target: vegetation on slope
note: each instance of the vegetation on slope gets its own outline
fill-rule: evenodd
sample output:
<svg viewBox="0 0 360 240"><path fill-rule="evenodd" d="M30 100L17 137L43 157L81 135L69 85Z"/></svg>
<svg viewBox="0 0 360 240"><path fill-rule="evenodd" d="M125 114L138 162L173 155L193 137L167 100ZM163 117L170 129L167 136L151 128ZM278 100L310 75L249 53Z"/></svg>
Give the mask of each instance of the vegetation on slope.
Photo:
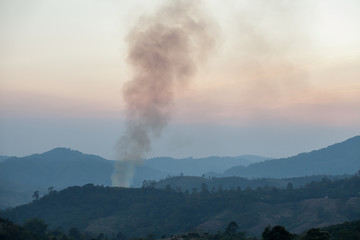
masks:
<svg viewBox="0 0 360 240"><path fill-rule="evenodd" d="M223 230L214 234L192 231L178 235L164 236L160 236L164 240L238 240L311 240L325 240L360 239L360 220L330 226L322 229L316 228L312 228L298 235L290 232L283 226L279 225L275 226L267 226L262 232L261 237L248 236L245 232L239 231L239 226L235 221L231 221ZM80 231L76 228L72 228L65 232L61 228L54 229L50 229L46 223L40 219L35 218L27 220L23 226L17 225L6 219L0 218L0 239L5 240L64 240L150 240L155 240L154 234L149 234L145 237L128 238L120 232L112 235L102 233L92 234Z"/></svg>
<svg viewBox="0 0 360 240"><path fill-rule="evenodd" d="M205 183L200 191L186 194L172 189L162 190L151 188L132 189L96 186L89 184L82 187L71 187L59 192L53 191L38 200L26 205L20 206L2 213L3 216L20 224L26 220L34 217L43 219L53 227L62 226L65 230L74 227L82 231L95 232L104 232L108 234L116 234L120 232L129 237L144 236L150 233L160 236L185 232L196 229L211 233L222 230L230 221L234 220L238 223L240 231L246 231L250 234L259 235L268 224L275 225L283 225L291 231L299 233L310 228L334 224L346 221L360 219L360 198L358 193L360 188L360 177L356 176L351 178L335 181L324 179L323 181L311 183L302 188L294 189L290 186L286 189L281 189L270 187L252 189L221 191L211 193Z"/></svg>
<svg viewBox="0 0 360 240"><path fill-rule="evenodd" d="M316 175L312 176L301 177L280 179L264 178L250 179L239 177L224 177L220 178L212 177L211 178L190 176L183 176L169 177L165 179L157 181L144 181L143 184L145 186L150 184L157 188L161 189L165 189L170 187L178 191L188 192L199 191L202 187L203 183L207 185L210 192L214 192L224 190L238 189L239 188L243 189L250 188L254 189L264 187L268 187L285 188L290 185L294 188L299 188L304 186L312 182L317 182L323 179L337 180L351 177L351 175L340 175L336 176L320 175Z"/></svg>

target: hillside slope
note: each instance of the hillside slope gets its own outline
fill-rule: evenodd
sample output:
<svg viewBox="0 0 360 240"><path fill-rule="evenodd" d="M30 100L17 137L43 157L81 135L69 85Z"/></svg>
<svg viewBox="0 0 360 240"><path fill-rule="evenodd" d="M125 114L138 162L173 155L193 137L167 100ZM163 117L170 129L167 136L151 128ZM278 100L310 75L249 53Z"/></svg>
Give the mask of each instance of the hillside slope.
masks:
<svg viewBox="0 0 360 240"><path fill-rule="evenodd" d="M360 136L357 136L340 143L335 144L325 148L307 153L302 153L293 157L269 160L262 162L251 164L246 167L241 166L233 167L224 172L223 176L238 176L250 178L257 178L261 177L270 178L284 178L306 176L326 174L329 175L353 174L360 170Z"/></svg>
<svg viewBox="0 0 360 240"><path fill-rule="evenodd" d="M89 183L97 185L111 186L111 176L113 171L114 161L107 160L99 156L82 153L78 151L65 148L56 148L47 152L40 154L35 154L24 157L9 157L0 162L0 208L13 207L31 201L34 191L39 191L40 195L46 194L49 187L53 187L58 190L71 186L80 186ZM202 175L205 171L219 169L223 169L240 164L248 165L249 163L263 160L265 158L253 156L243 156L241 157L214 157L199 159L190 158L186 159L160 158L153 158L146 161L144 165L136 167L132 184L135 187L141 187L144 180L160 180L168 175L184 173Z"/></svg>
<svg viewBox="0 0 360 240"><path fill-rule="evenodd" d="M325 175L315 175L311 176L290 178L277 179L271 178L262 178L250 179L239 177L228 177L214 178L216 177L208 178L204 177L184 176L171 177L158 181L153 184L155 188L164 189L171 188L177 191L188 191L186 192L200 191L204 188L211 192L226 190L246 189L248 188L255 189L261 187L270 187L283 188L290 187L289 185L290 183L292 188L297 188L302 187L309 183L321 181L323 179L338 180L351 177L351 175L339 175L335 176Z"/></svg>
<svg viewBox="0 0 360 240"><path fill-rule="evenodd" d="M113 171L114 161L107 160L95 155L84 154L78 151L65 148L56 148L52 150L41 154L35 154L24 157L10 157L0 163L0 208L12 207L17 205L26 203L32 199L32 195L34 191L40 191L40 195L47 193L48 187L53 187L58 190L71 186L80 186L88 183L92 183L98 185L111 186L111 176ZM140 166L135 169L134 184L140 187L144 179L159 179L167 174L155 170L145 166Z"/></svg>
<svg viewBox="0 0 360 240"><path fill-rule="evenodd" d="M201 192L193 194L184 194L170 190L166 191L150 188L135 189L102 187L89 184L82 187L71 187L59 192L53 192L36 201L2 213L2 217L6 217L20 225L25 219L37 217L43 219L54 227L60 226L66 229L75 227L81 230L96 233L102 232L112 235L121 232L128 237L143 236L152 233L159 237L163 235L176 234L196 229L207 232L222 231L230 221L237 221L240 231L246 231L251 235L259 235L268 224L275 225L284 225L289 231L298 233L313 227L320 227L352 220L360 219L360 197L358 193L360 186L360 177L351 177L353 178L334 181L326 180L310 184L303 188L282 190L274 188L264 188L255 190L233 191L224 191L215 193Z"/></svg>
<svg viewBox="0 0 360 240"><path fill-rule="evenodd" d="M16 182L36 187L46 187L53 186L56 188L61 188L73 185L83 185L90 182L98 184L110 185L111 181L110 177L113 169L113 162L104 159L98 156L85 154L77 151L64 148L56 148L42 154L35 154L20 158L15 157L9 158L0 164L0 175L2 180Z"/></svg>

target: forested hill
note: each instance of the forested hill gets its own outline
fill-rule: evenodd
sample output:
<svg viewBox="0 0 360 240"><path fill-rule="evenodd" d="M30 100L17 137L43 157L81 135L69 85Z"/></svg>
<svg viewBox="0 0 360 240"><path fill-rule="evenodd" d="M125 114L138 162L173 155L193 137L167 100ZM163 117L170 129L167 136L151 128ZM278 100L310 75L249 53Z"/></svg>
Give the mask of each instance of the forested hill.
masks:
<svg viewBox="0 0 360 240"><path fill-rule="evenodd" d="M356 176L349 179L334 181L325 179L322 181L309 184L303 188L295 189L289 188L283 190L269 187L265 188L241 190L223 191L211 193L205 189L200 192L189 194L178 192L171 189L163 190L148 188L133 189L95 186L91 184L80 187L71 187L58 192L54 191L34 202L1 213L1 215L21 225L25 219L40 218L54 227L60 226L66 229L75 227L81 230L96 233L103 232L111 235L120 232L128 237L134 237L145 236L151 233L158 237L165 235L181 233L196 229L206 232L222 231L230 221L236 221L239 226L239 231L246 231L251 235L259 235L267 225L283 225L291 232L299 233L310 228L335 224L346 221L360 219L360 177Z"/></svg>
<svg viewBox="0 0 360 240"><path fill-rule="evenodd" d="M56 148L41 154L35 154L24 157L10 157L0 163L0 208L13 207L31 201L31 197L34 191L40 191L40 195L46 193L49 187L53 187L57 190L76 185L83 185L89 183L100 185L111 186L111 176L113 171L114 161L107 160L99 156L82 153L78 151L65 148ZM145 179L159 179L166 176L166 174L145 166L138 166L135 171L134 184L140 186Z"/></svg>
<svg viewBox="0 0 360 240"><path fill-rule="evenodd" d="M90 182L98 184L110 185L111 181L110 177L113 169L113 165L112 161L108 161L96 155L84 154L78 151L65 148L56 148L52 150L41 154L35 154L24 157L12 157L7 159L0 164L0 180L4 182L11 182L37 188L54 186L56 188L61 188L80 184L82 185Z"/></svg>
<svg viewBox="0 0 360 240"><path fill-rule="evenodd" d="M39 191L41 195L47 192L48 187L53 187L58 190L71 186L91 183L98 185L111 186L111 176L113 171L114 161L107 160L99 156L82 153L78 151L65 148L56 148L41 154L35 154L23 157L0 157L0 208L13 207L31 201L31 197L34 191ZM144 180L159 180L173 174L180 175L180 173L189 174L193 173L199 176L208 171L218 169L223 169L241 164L246 165L258 161L264 160L265 158L253 156L242 156L238 157L212 157L200 159L189 158L185 159L161 158L154 158L147 160L145 165L136 167L132 185L136 187L141 187Z"/></svg>
<svg viewBox="0 0 360 240"><path fill-rule="evenodd" d="M4 183L12 183L25 186L31 188L47 188L51 186L59 189L70 186L91 183L99 185L111 186L111 176L113 171L114 161L107 160L97 155L85 154L78 151L65 148L56 148L41 154L35 154L24 157L10 157L0 162L0 181ZM213 171L217 169L226 169L233 166L240 165L247 165L254 162L266 160L262 157L252 156L241 156L239 157L213 157L196 159L192 158L183 159L163 158L154 158L146 160L144 166L138 166L135 171L135 174L132 185L137 187L141 187L143 180L158 180L163 178L168 175L180 175L180 173L187 175L195 175L200 176L208 171Z"/></svg>
<svg viewBox="0 0 360 240"><path fill-rule="evenodd" d="M332 180L337 180L351 177L352 175L339 175L335 176L327 175L315 175L311 176L290 178L277 179L269 178L262 178L250 179L239 177L224 177L220 178L212 177L211 178L205 177L181 176L172 177L164 179L157 181L144 181L142 185L151 185L156 188L165 189L170 187L179 191L189 192L200 191L203 187L207 188L211 192L226 190L236 189L240 188L243 189L250 188L255 189L259 187L263 187L267 186L270 187L285 188L291 186L294 188L302 187L309 183L316 181L320 181L324 178Z"/></svg>
<svg viewBox="0 0 360 240"><path fill-rule="evenodd" d="M293 157L269 160L262 162L252 164L247 167L240 166L231 168L224 172L223 176L238 176L252 178L284 178L306 176L326 174L329 175L353 174L360 170L360 136L357 136L340 143L335 144L325 148L307 153L302 153Z"/></svg>

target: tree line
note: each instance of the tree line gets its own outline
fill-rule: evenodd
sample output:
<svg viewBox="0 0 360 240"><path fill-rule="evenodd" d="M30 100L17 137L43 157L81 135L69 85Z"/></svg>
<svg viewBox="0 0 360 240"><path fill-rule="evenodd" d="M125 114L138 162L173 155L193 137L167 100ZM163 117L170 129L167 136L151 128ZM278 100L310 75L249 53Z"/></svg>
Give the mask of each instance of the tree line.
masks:
<svg viewBox="0 0 360 240"><path fill-rule="evenodd" d="M150 184L143 188L136 189L98 186L88 184L81 187L73 186L61 191L51 191L46 195L36 199L31 203L0 212L0 216L7 218L22 226L27 219L38 218L42 219L56 228L61 226L66 232L73 228L83 231L91 226L99 219L111 218L115 220L105 226L116 235L120 233L128 238L143 236L149 233L153 234L157 237L164 235L177 234L188 231L224 212L231 212L231 215L226 215L221 226L214 231L220 230L228 221L242 219L238 224L241 231L249 229L260 221L256 203L266 204L270 206L281 203L293 203L291 210L299 208L298 201L311 198L332 199L339 199L338 204L343 204L344 208L339 208L340 214L350 220L360 219L360 212L350 208L344 203L350 198L359 197L360 177L355 175L354 177L335 181L327 179L317 182L310 183L302 188L295 189L289 185L285 190L272 187L264 187L256 189L241 189L212 192L204 184L201 190L192 193L180 192L175 189L160 190L155 188ZM319 221L326 221L329 217L328 213L322 208L317 208L316 213ZM277 223L288 227L296 223L296 219L289 218ZM261 211L267 211L263 207Z"/></svg>
<svg viewBox="0 0 360 240"><path fill-rule="evenodd" d="M98 233L97 235L81 232L76 227L70 228L66 233L61 229L49 229L47 224L42 220L37 218L29 219L21 226L15 224L7 219L0 218L0 239L5 240L92 240L153 240L157 239L166 240L325 240L356 239L360 239L360 221L347 222L331 226L321 229L317 228L313 228L299 235L289 232L285 227L280 225L274 226L267 226L259 237L247 236L245 232L238 231L239 227L235 221L231 221L223 231L214 234L194 232L190 232L178 235L163 236L156 238L154 234L149 234L145 237L140 237L128 238L120 232L115 235L109 236L103 233Z"/></svg>

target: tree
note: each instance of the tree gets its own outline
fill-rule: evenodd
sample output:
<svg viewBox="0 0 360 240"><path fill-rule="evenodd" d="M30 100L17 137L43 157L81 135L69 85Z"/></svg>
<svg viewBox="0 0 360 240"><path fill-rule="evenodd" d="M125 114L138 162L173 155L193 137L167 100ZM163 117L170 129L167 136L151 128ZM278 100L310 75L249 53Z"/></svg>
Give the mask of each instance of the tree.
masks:
<svg viewBox="0 0 360 240"><path fill-rule="evenodd" d="M61 240L69 240L69 239L66 235L62 235L62 236Z"/></svg>
<svg viewBox="0 0 360 240"><path fill-rule="evenodd" d="M235 221L231 221L226 228L226 229L225 233L231 235L235 235L239 227L237 223Z"/></svg>
<svg viewBox="0 0 360 240"><path fill-rule="evenodd" d="M172 185L167 184L165 189L167 190L165 191L173 191L172 187L170 186Z"/></svg>
<svg viewBox="0 0 360 240"><path fill-rule="evenodd" d="M99 240L103 240L105 237L106 236L102 233L99 233L96 239Z"/></svg>
<svg viewBox="0 0 360 240"><path fill-rule="evenodd" d="M270 233L271 229L271 228L270 224L269 226L267 226L264 230L262 234L262 239L264 240L268 240L269 238Z"/></svg>
<svg viewBox="0 0 360 240"><path fill-rule="evenodd" d="M237 223L235 221L231 221L226 228L226 229L223 235L222 233L221 239L224 240L240 240L245 239L245 233L243 232L238 232L239 227Z"/></svg>
<svg viewBox="0 0 360 240"><path fill-rule="evenodd" d="M7 219L0 218L0 239L3 240L22 240L26 239L27 240L38 240L38 236L27 230L15 224Z"/></svg>
<svg viewBox="0 0 360 240"><path fill-rule="evenodd" d="M155 240L155 235L153 234L148 234L146 239L149 240Z"/></svg>
<svg viewBox="0 0 360 240"><path fill-rule="evenodd" d="M49 194L53 192L54 191L54 187L53 186L49 186L51 187L48 187L48 192Z"/></svg>
<svg viewBox="0 0 360 240"><path fill-rule="evenodd" d="M270 227L272 226L267 226L264 230L262 234L262 236L263 240L290 240L294 239L296 235L292 234L285 229L286 228L282 226L278 226Z"/></svg>
<svg viewBox="0 0 360 240"><path fill-rule="evenodd" d="M321 230L317 228L313 228L309 230L308 230L306 234L302 239L303 240L330 240L330 234L328 232L320 231Z"/></svg>
<svg viewBox="0 0 360 240"><path fill-rule="evenodd" d="M209 193L208 186L206 183L202 183L201 186L201 193Z"/></svg>
<svg viewBox="0 0 360 240"><path fill-rule="evenodd" d="M47 229L48 225L41 219L35 218L27 220L26 220L24 225L23 226L25 229L36 234L41 236L45 235L45 233Z"/></svg>
<svg viewBox="0 0 360 240"><path fill-rule="evenodd" d="M125 234L124 236L122 232L118 232L116 236L116 240L125 240L126 238Z"/></svg>
<svg viewBox="0 0 360 240"><path fill-rule="evenodd" d="M142 188L155 188L156 184L156 181L154 180L144 180L143 183Z"/></svg>
<svg viewBox="0 0 360 240"><path fill-rule="evenodd" d="M82 238L80 231L75 227L71 227L68 233L68 235L72 238L73 238L77 240L81 240Z"/></svg>
<svg viewBox="0 0 360 240"><path fill-rule="evenodd" d="M35 191L33 194L33 196L32 196L34 201L35 201L39 200L40 196L39 198L39 191Z"/></svg>

